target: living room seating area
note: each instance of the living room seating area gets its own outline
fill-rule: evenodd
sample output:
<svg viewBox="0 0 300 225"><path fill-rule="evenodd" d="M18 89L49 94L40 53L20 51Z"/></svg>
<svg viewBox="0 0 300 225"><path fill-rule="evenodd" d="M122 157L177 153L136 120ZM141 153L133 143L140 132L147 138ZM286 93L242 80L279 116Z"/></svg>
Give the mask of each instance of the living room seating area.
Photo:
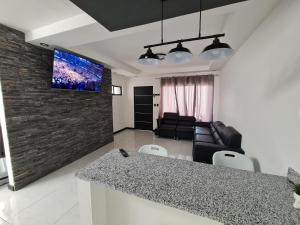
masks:
<svg viewBox="0 0 300 225"><path fill-rule="evenodd" d="M163 118L159 118L157 121L158 123L157 135L161 137L172 138L183 139L188 140L192 140L193 138L195 122L196 121L195 117L191 116L179 116L179 113L175 113L165 112Z"/></svg>
<svg viewBox="0 0 300 225"><path fill-rule="evenodd" d="M241 154L245 154L244 150L241 148L242 140L242 135L234 128L230 126L226 126L223 122L219 121L211 122L196 122L195 118L191 116L180 116L179 113L175 113L165 112L162 118L157 119L158 124L158 128L155 133L160 137L184 140L193 140L193 161L205 163L212 164L212 159L215 152L222 151L233 151Z"/></svg>
<svg viewBox="0 0 300 225"><path fill-rule="evenodd" d="M194 135L193 144L193 161L205 163L212 164L212 158L215 152L224 150L238 152L236 153L246 154L241 147L242 139L242 135L234 128L230 126L226 126L220 121L215 122L207 123L202 123L196 126Z"/></svg>
<svg viewBox="0 0 300 225"><path fill-rule="evenodd" d="M171 0L141 1L101 0L2 0L0 11L0 225L230 225L300 225L300 75L300 29L300 1L292 0L193 0L187 1Z"/></svg>

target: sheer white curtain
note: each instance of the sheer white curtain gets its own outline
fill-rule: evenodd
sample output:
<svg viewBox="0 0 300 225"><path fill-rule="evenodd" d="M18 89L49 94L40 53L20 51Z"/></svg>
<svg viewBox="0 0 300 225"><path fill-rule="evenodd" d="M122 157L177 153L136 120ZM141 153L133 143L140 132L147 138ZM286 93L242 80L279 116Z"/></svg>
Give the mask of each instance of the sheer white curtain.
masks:
<svg viewBox="0 0 300 225"><path fill-rule="evenodd" d="M160 115L161 115L165 112L177 112L176 91L175 93L176 84L174 79L162 79L161 82L161 89L160 108Z"/></svg>
<svg viewBox="0 0 300 225"><path fill-rule="evenodd" d="M164 112L177 112L183 116L193 116L199 121L203 121L207 122L212 121L213 117L214 79L214 75L207 75L203 76L181 77L161 78L161 97L160 112L160 116L162 116Z"/></svg>

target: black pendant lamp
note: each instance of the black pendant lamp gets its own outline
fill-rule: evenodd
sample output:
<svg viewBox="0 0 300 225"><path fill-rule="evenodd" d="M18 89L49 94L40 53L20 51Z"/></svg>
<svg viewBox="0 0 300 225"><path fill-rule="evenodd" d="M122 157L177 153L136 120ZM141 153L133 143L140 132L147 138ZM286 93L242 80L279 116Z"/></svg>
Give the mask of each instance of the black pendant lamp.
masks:
<svg viewBox="0 0 300 225"><path fill-rule="evenodd" d="M220 60L225 59L233 55L234 51L230 46L229 44L220 42L219 38L215 38L212 44L208 46L204 49L202 53L200 53L199 57L205 60Z"/></svg>
<svg viewBox="0 0 300 225"><path fill-rule="evenodd" d="M219 38L215 38L212 44L208 46L201 52L199 56L201 59L208 60L220 60L225 59L233 55L234 51L230 46L229 44L220 42Z"/></svg>
<svg viewBox="0 0 300 225"><path fill-rule="evenodd" d="M154 54L151 49L150 47L149 47L146 53L140 56L138 60L139 63L145 65L158 65L160 64L163 59L164 61L165 54ZM163 31L164 9L164 2L167 0L160 0L161 2L161 43L163 43Z"/></svg>
<svg viewBox="0 0 300 225"><path fill-rule="evenodd" d="M153 53L151 49L152 48L148 48L147 52L146 53L141 55L138 60L139 63L145 65L156 65L160 64L160 59L158 55Z"/></svg>
<svg viewBox="0 0 300 225"><path fill-rule="evenodd" d="M171 62L176 64L180 64L187 63L192 59L193 55L189 49L184 47L183 47L181 42L180 41L177 45L177 47L170 50L166 57L167 60Z"/></svg>

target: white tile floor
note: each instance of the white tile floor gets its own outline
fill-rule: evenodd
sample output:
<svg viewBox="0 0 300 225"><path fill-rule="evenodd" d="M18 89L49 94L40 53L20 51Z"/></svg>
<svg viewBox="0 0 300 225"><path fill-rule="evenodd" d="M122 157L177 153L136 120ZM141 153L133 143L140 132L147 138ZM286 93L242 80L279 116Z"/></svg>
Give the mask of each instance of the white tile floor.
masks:
<svg viewBox="0 0 300 225"><path fill-rule="evenodd" d="M114 148L123 148L130 151L137 151L143 144L157 144L167 148L171 157L175 157L181 159L192 160L192 141L178 141L169 139L157 138L152 132L144 131L127 130L115 135L115 142L106 146L86 156L63 168L58 170L26 187L19 191L15 192L10 191L4 186L0 187L0 225L80 225L79 217L76 180L73 174L78 170L107 152Z"/></svg>

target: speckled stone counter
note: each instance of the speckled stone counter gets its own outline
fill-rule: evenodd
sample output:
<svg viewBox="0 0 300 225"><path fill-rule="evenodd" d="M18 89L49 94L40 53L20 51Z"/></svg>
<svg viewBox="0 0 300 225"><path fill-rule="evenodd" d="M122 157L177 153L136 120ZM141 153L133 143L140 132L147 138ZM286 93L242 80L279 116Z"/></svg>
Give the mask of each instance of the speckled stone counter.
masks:
<svg viewBox="0 0 300 225"><path fill-rule="evenodd" d="M293 209L293 187L287 180L287 178L283 177L250 172L186 161L137 153L129 153L130 157L124 158L117 150L107 154L87 167L79 171L76 175L78 178L95 183L104 184L110 188L130 194L159 203L218 221L227 225L251 225L255 224L274 225L300 225L300 210Z"/></svg>

